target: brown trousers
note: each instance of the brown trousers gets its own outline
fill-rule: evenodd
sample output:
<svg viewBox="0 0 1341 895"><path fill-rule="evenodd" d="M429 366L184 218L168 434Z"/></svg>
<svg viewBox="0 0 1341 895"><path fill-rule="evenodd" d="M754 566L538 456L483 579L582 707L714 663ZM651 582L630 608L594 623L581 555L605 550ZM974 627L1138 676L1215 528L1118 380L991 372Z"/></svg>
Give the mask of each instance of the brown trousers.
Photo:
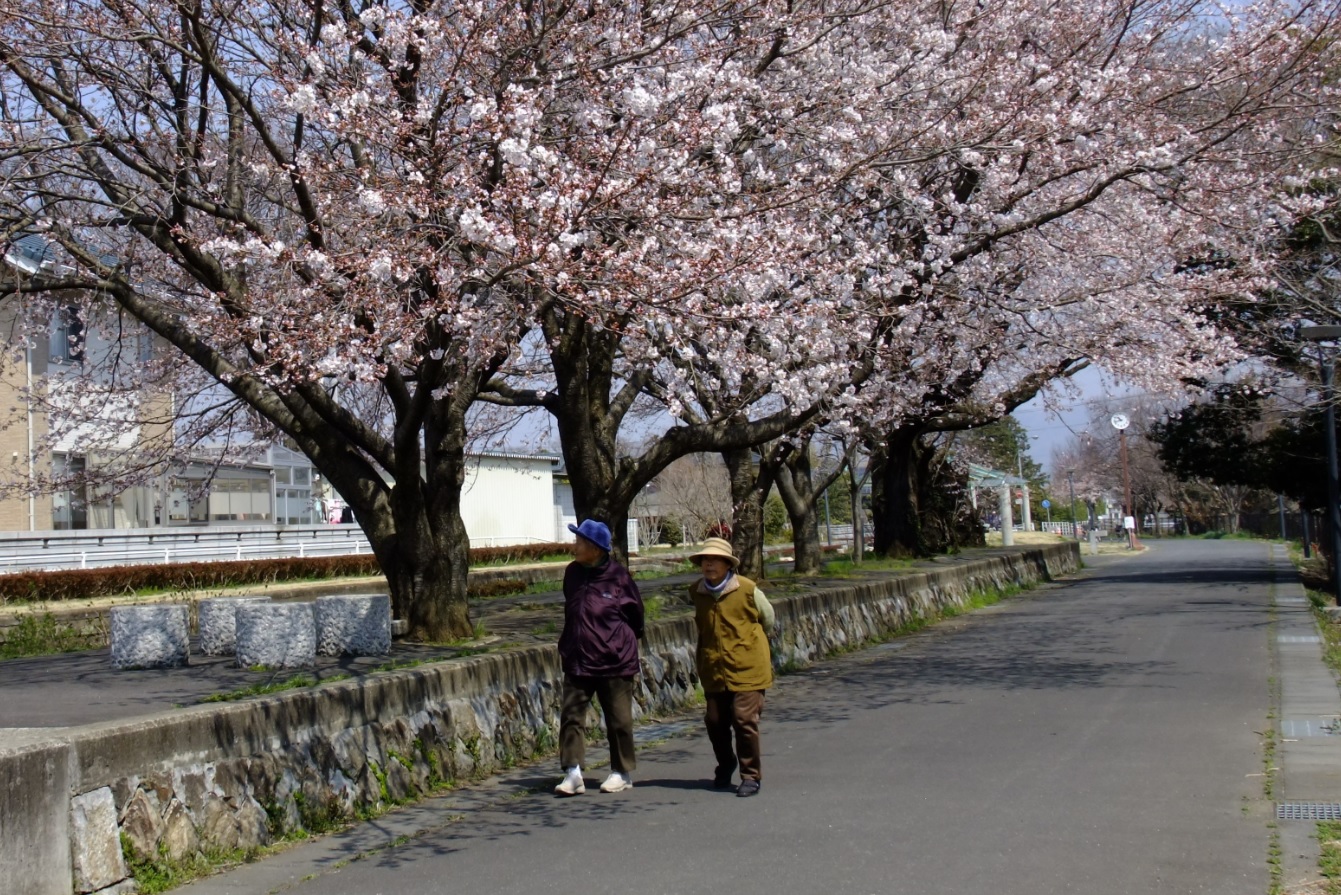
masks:
<svg viewBox="0 0 1341 895"><path fill-rule="evenodd" d="M718 692L705 694L706 704L705 723L717 762L716 777L723 779L728 778L739 762L741 780L762 781L761 751L759 723L764 703L764 691ZM735 736L735 750L732 745L733 731Z"/></svg>
<svg viewBox="0 0 1341 895"><path fill-rule="evenodd" d="M598 699L604 717L611 758L611 769L627 775L636 768L633 731L632 704L634 678L604 678L576 677L565 675L562 694L559 745L561 768L566 769L585 764L586 724L588 712L593 695Z"/></svg>

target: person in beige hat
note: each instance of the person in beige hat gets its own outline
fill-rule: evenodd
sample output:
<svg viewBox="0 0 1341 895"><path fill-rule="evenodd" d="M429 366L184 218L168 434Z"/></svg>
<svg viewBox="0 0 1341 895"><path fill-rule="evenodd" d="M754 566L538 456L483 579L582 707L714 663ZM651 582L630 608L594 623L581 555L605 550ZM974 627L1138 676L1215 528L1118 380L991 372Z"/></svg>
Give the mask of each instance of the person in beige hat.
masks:
<svg viewBox="0 0 1341 895"><path fill-rule="evenodd" d="M735 573L738 561L726 539L709 537L700 550L689 558L699 565L703 577L690 586L690 596L695 607L698 635L697 666L706 701L705 723L717 762L713 779L714 789L731 789L734 772L739 765L741 781L735 793L743 798L760 792L762 775L759 725L766 689L772 684L772 666L768 635L774 624L775 612L756 583Z"/></svg>

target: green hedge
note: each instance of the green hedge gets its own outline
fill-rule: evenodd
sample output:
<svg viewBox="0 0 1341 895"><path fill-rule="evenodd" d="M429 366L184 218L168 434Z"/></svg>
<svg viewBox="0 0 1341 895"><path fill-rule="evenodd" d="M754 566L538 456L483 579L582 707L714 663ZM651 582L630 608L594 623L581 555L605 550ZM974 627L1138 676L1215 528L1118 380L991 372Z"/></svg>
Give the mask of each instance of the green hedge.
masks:
<svg viewBox="0 0 1341 895"><path fill-rule="evenodd" d="M348 556L126 566L76 570L25 572L0 575L0 604L29 601L52 602L131 594L147 590L199 590L298 580L328 579L382 574L375 556L364 554ZM532 561L569 553L570 544L530 544L505 547L475 548L469 552L472 565Z"/></svg>

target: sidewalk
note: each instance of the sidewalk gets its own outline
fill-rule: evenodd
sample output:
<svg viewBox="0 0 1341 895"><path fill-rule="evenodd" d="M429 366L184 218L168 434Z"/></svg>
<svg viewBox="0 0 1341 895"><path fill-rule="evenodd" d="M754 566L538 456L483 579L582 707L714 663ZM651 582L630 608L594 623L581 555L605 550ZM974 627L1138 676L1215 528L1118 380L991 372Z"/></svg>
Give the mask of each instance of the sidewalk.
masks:
<svg viewBox="0 0 1341 895"><path fill-rule="evenodd" d="M1275 797L1282 852L1282 880L1286 892L1316 891L1319 852L1315 824L1324 820L1341 820L1341 694L1336 677L1323 660L1324 642L1300 580L1290 565L1285 545L1272 545L1272 564L1277 573L1275 600L1275 660L1279 697Z"/></svg>

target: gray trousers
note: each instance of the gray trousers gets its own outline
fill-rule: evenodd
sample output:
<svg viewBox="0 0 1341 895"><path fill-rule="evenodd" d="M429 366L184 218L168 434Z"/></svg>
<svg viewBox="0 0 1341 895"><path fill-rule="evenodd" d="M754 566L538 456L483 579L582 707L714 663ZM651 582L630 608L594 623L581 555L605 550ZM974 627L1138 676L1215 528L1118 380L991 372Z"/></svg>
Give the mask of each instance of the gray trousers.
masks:
<svg viewBox="0 0 1341 895"><path fill-rule="evenodd" d="M625 774L631 773L636 767L633 732L632 701L634 678L603 678L577 677L566 675L563 683L559 742L561 767L565 770L585 763L586 729L587 714L593 695L598 700L604 717L610 752L612 770Z"/></svg>

